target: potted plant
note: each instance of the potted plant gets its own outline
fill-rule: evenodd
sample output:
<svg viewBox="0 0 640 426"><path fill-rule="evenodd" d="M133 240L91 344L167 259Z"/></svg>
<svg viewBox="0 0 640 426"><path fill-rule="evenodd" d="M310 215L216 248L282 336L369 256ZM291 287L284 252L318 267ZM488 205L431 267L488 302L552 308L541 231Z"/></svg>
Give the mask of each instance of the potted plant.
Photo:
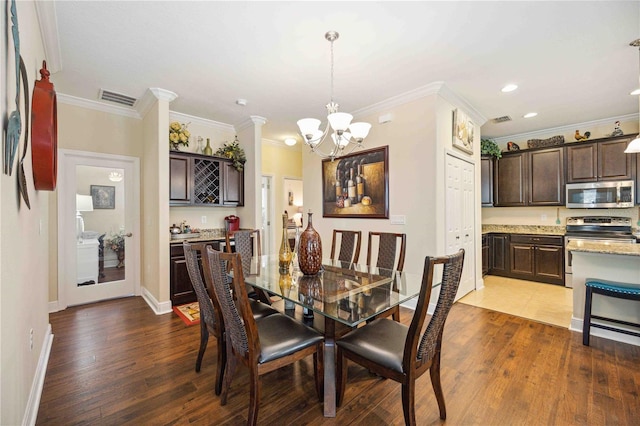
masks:
<svg viewBox="0 0 640 426"><path fill-rule="evenodd" d="M481 154L485 155L492 155L497 159L501 158L502 152L500 148L493 140L487 139L481 139Z"/></svg>
<svg viewBox="0 0 640 426"><path fill-rule="evenodd" d="M239 142L236 135L234 142L229 143L225 142L221 148L216 151L216 155L233 160L233 165L236 170L241 171L243 170L244 164L246 162L246 158L244 150L239 146Z"/></svg>
<svg viewBox="0 0 640 426"><path fill-rule="evenodd" d="M179 150L180 145L189 146L189 139L191 135L187 128L190 123L186 124L175 121L175 122L170 123L169 133L169 137L170 145L173 150Z"/></svg>

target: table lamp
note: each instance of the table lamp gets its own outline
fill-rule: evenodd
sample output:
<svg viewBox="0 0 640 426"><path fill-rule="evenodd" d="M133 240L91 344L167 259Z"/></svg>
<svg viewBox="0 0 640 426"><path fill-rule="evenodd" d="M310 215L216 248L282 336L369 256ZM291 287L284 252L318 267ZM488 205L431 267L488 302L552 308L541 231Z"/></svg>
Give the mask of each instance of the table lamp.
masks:
<svg viewBox="0 0 640 426"><path fill-rule="evenodd" d="M76 225L77 237L78 241L82 241L82 237L84 230L84 221L81 212L86 211L93 211L93 201L91 195L84 195L76 194Z"/></svg>

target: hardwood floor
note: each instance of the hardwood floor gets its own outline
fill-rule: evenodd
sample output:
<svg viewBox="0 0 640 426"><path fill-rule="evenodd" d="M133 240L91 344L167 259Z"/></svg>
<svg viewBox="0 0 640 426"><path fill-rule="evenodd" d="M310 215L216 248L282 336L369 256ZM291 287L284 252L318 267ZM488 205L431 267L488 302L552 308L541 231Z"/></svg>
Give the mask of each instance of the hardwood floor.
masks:
<svg viewBox="0 0 640 426"><path fill-rule="evenodd" d="M187 327L174 313L156 316L139 296L71 308L50 315L54 339L36 424L146 425L151 424L245 424L248 411L248 376L242 367L236 374L226 406L222 407L213 391L215 375L215 339L210 339L200 374L194 370L199 342L199 326ZM570 425L640 424L640 348L592 336L590 348L582 346L580 334L561 328L456 302L445 327L442 362L442 381L447 407L447 425ZM345 400L335 419L324 419L314 388L312 359L307 360L262 376L259 424L326 424L403 425L400 384L371 375L361 367L350 363ZM440 424L437 405L427 373L417 382L416 417L420 425ZM412 311L402 308L402 321L409 322Z"/></svg>

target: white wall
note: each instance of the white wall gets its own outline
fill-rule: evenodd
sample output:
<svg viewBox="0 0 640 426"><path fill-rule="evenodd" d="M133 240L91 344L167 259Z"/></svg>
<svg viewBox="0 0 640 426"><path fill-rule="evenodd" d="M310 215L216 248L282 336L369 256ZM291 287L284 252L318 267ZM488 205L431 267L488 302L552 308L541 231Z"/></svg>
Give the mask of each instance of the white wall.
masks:
<svg viewBox="0 0 640 426"><path fill-rule="evenodd" d="M47 356L51 337L48 321L48 281L49 269L48 254L49 224L48 217L50 192L35 191L33 184L31 154L26 155L25 166L31 210L18 200L16 167L12 176L0 174L0 390L0 424L13 425L35 421L33 408L37 409L39 394L38 383L44 376L44 360ZM20 36L21 54L25 63L31 91L34 81L38 79L44 53L34 2L30 1L16 1ZM7 118L9 113L15 110L15 69L13 41L9 27L3 24L10 21L9 2L3 2L1 19L3 23L1 64L2 102L2 117ZM25 128L24 104L21 106L23 133L20 143L22 150ZM33 349L30 345L30 333L33 329ZM29 112L31 103L29 90ZM34 389L36 394L29 394ZM23 92L20 96L21 104Z"/></svg>

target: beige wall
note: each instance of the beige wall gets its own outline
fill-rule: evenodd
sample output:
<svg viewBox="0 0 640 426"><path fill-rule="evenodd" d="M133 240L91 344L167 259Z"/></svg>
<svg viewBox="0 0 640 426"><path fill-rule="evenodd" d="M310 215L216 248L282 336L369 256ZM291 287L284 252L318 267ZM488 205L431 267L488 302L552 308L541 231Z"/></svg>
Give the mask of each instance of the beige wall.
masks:
<svg viewBox="0 0 640 426"><path fill-rule="evenodd" d="M49 200L52 194L45 191L34 191L31 157L29 153L24 161L31 209L27 208L19 199L17 192L17 157L12 176L0 174L0 407L0 425L15 425L28 421L27 404L38 369L38 361L47 349L45 340L50 334L48 323L48 278ZM20 35L21 53L25 63L31 90L35 80L40 78L39 72L44 54L34 3L30 1L16 1ZM16 85L13 40L9 27L3 25L1 65L2 73L2 117L6 119L15 108L15 89ZM2 2L2 23L9 22L9 2ZM21 105L22 131L20 154L22 150L26 124L24 112L25 105ZM30 348L30 330L33 330L33 349ZM23 91L19 97L22 104Z"/></svg>
<svg viewBox="0 0 640 426"><path fill-rule="evenodd" d="M272 176L273 191L274 197L274 217L272 218L273 230L271 253L279 248L282 236L282 215L289 206L284 204L284 195L286 191L284 184L284 178L295 178L302 179L302 152L299 147L290 148L285 146L277 146L271 143L262 142L262 174ZM306 214L305 217L305 227L306 225Z"/></svg>

